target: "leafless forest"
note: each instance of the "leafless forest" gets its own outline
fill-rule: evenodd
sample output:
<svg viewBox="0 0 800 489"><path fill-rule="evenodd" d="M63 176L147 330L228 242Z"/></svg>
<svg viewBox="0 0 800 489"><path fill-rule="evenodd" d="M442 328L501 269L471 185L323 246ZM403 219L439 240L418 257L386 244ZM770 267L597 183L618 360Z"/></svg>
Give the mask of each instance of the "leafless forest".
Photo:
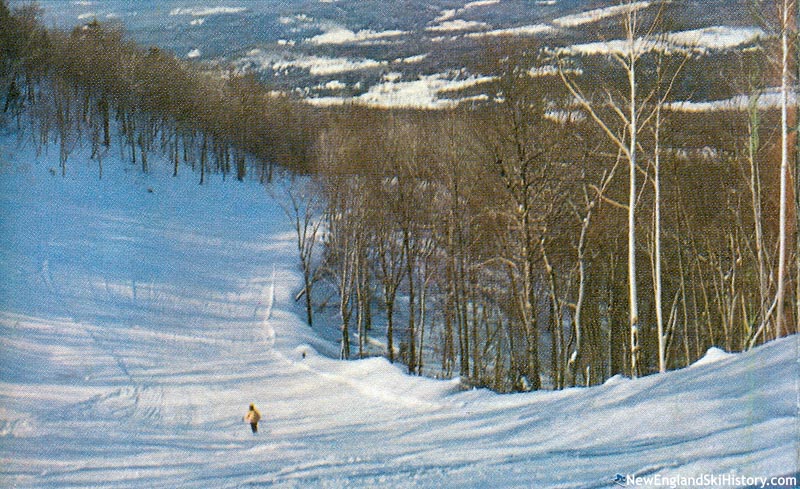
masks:
<svg viewBox="0 0 800 489"><path fill-rule="evenodd" d="M341 323L343 359L375 354L367 339L376 338L389 360L403 363L413 375L460 376L465 383L505 392L597 384L616 374L638 376L690 365L712 345L736 352L797 331L800 308L800 250L798 241L797 44L796 1L761 2L755 10L767 35L752 47L705 57L693 51L657 49L639 39L658 41L669 19L659 8L625 14L618 25L623 49L605 57L580 56L529 42L487 42L479 57L482 69L494 75L486 100L441 110L385 110L355 106L320 109L274 93L254 76L194 65L165 52L129 42L119 27L95 22L64 32L42 27L36 6L13 10L0 1L0 98L3 124L42 150L57 148L65 175L76 147L88 143L100 178L109 151L118 151L141 172L149 172L153 154L165 155L173 172L194 171L201 185L210 173L262 180L289 179L286 213L295 224L306 287L298 294L311 325L324 295ZM689 110L673 102L687 99L704 69L719 75L748 102L738 109ZM774 90L780 103L765 103Z"/></svg>

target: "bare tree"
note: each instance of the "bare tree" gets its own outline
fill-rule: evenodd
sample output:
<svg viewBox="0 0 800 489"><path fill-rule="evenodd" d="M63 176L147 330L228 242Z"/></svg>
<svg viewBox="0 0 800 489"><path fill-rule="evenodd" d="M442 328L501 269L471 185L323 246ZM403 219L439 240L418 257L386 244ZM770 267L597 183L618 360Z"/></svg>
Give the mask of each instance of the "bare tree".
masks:
<svg viewBox="0 0 800 489"><path fill-rule="evenodd" d="M625 0L620 4L627 7L621 19L625 37L619 50L612 50L610 55L624 72L627 83L625 94L614 95L612 87L604 87L604 102L596 102L580 88L567 66L564 58L559 59L559 73L565 85L577 103L603 131L610 140L623 154L628 164L628 201L626 206L628 221L627 257L629 326L630 340L630 368L632 377L638 376L641 371L640 352L639 302L637 285L636 234L637 203L639 196L639 189L637 185L637 174L642 171L639 167L640 132L651 116L647 112L646 104L655 96L652 92L642 94L638 93L640 69L639 64L643 57L657 47L656 34L662 20L663 4L659 2L658 11L650 22L642 22L640 9L633 0Z"/></svg>
<svg viewBox="0 0 800 489"><path fill-rule="evenodd" d="M312 293L314 284L318 281L320 274L320 269L317 265L316 260L317 245L321 239L323 219L322 212L322 199L323 195L320 189L314 187L316 182L303 178L292 180L290 184L282 189L288 200L281 199L284 212L291 221L295 232L297 246L303 278L303 289L298 293L296 300L304 298L306 313L306 319L309 326L313 326L313 304Z"/></svg>
<svg viewBox="0 0 800 489"><path fill-rule="evenodd" d="M779 233L778 266L777 303L776 316L776 336L782 336L789 331L784 332L786 283L788 279L787 272L788 224L789 203L794 200L789 195L789 173L791 144L792 138L797 138L797 134L790 133L790 127L797 123L797 100L794 101L794 106L790 108L790 93L796 93L795 85L792 79L793 75L792 65L795 61L793 54L797 41L797 4L796 0L781 0L779 7L780 51L781 86L781 146Z"/></svg>

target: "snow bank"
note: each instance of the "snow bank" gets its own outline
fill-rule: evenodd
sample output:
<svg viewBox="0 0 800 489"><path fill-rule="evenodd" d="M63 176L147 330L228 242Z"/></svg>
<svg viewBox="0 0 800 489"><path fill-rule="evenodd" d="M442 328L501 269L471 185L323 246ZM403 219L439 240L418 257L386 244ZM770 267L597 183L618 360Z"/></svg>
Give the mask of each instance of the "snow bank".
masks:
<svg viewBox="0 0 800 489"><path fill-rule="evenodd" d="M699 366L706 365L718 362L731 357L732 355L717 347L711 347L706 353L703 357L695 362L692 366L694 367Z"/></svg>

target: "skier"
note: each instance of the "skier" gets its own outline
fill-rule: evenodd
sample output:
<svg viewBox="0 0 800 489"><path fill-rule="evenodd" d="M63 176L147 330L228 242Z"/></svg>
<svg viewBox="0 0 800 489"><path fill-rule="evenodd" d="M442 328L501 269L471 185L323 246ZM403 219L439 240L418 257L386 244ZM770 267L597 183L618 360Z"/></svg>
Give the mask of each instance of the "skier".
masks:
<svg viewBox="0 0 800 489"><path fill-rule="evenodd" d="M256 434L258 430L258 423L261 419L261 415L260 413L253 403L250 403L248 411L243 420L250 423L253 434Z"/></svg>

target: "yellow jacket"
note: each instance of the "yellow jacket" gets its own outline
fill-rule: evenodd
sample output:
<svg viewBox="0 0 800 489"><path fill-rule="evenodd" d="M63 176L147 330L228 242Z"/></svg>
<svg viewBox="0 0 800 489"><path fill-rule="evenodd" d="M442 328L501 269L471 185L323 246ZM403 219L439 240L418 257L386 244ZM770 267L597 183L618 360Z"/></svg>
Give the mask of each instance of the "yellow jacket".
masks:
<svg viewBox="0 0 800 489"><path fill-rule="evenodd" d="M261 415L257 408L256 409L254 405L250 405L250 409L243 419L251 424L256 424L261 420Z"/></svg>

